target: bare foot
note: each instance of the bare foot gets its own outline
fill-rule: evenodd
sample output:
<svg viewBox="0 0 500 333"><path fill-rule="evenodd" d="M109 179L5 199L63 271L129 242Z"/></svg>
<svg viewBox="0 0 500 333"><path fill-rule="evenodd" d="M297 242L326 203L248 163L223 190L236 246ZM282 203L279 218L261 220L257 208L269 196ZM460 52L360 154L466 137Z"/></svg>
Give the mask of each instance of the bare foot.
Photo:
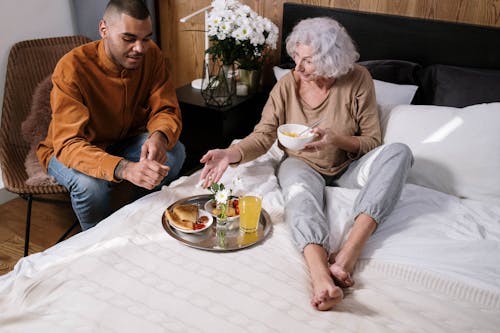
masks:
<svg viewBox="0 0 500 333"><path fill-rule="evenodd" d="M354 285L354 281L351 277L350 273L343 267L334 261L330 266L329 269L335 282L335 284L343 288L351 287Z"/></svg>
<svg viewBox="0 0 500 333"><path fill-rule="evenodd" d="M328 264L328 259L326 251L321 245L315 244L307 244L304 249L304 257L308 266L311 278L313 290L313 295L311 301L311 305L317 309L322 311L329 310L341 301L343 297L342 289L335 285Z"/></svg>
<svg viewBox="0 0 500 333"><path fill-rule="evenodd" d="M330 275L325 278L313 279L312 283L313 285L313 296L311 300L311 305L318 310L323 311L330 310L337 304L341 302L343 298L343 294L342 289L335 285Z"/></svg>
<svg viewBox="0 0 500 333"><path fill-rule="evenodd" d="M348 238L338 253L331 253L329 257L329 270L337 286L344 288L350 287L354 285L354 281L351 277L352 272L366 242L372 233L376 230L377 224L375 220L367 214L362 213L357 216Z"/></svg>

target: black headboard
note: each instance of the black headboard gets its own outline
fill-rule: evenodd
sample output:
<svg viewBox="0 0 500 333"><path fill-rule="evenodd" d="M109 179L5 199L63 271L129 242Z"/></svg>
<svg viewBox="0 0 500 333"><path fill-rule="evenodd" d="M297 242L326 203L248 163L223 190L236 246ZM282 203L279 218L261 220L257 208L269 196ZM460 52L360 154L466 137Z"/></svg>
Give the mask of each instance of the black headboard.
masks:
<svg viewBox="0 0 500 333"><path fill-rule="evenodd" d="M332 17L344 26L357 45L360 56L360 61L386 59L395 59L411 61L424 65L436 64L495 69L500 69L500 29L498 28L406 17L353 11L316 6L290 3L284 3L282 33L281 63L291 62L287 56L284 41L297 22L305 18L314 17Z"/></svg>
<svg viewBox="0 0 500 333"><path fill-rule="evenodd" d="M287 56L285 40L295 25L302 19L314 17L331 17L344 26L354 41L360 54L359 63L367 67L374 79L399 84L417 85L418 89L412 101L413 104L426 104L459 107L482 103L500 102L500 28L398 16L291 3L284 3L282 30L281 65L293 66L293 61Z"/></svg>

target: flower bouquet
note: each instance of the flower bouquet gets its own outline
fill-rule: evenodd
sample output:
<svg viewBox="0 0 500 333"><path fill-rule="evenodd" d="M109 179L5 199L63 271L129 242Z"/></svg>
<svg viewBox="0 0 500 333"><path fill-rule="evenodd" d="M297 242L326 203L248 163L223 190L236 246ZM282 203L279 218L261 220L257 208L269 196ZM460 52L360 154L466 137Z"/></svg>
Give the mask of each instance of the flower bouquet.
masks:
<svg viewBox="0 0 500 333"><path fill-rule="evenodd" d="M217 210L218 214L216 214L218 221L224 221L223 223L227 222L227 212L229 204L230 194L231 196L231 190L225 188L224 184L220 183L213 183L209 189L212 193L213 199L216 205Z"/></svg>
<svg viewBox="0 0 500 333"><path fill-rule="evenodd" d="M260 71L268 50L276 48L279 29L269 19L261 17L248 6L234 0L214 0L211 5L212 9L207 16L207 33L211 44L205 52L210 55L210 64L205 64L205 79L202 85L202 94L208 104L223 106L231 104L231 98L236 92L236 66L241 70Z"/></svg>
<svg viewBox="0 0 500 333"><path fill-rule="evenodd" d="M260 70L266 54L270 49L275 49L278 37L278 27L268 19L260 16L249 7L235 0L215 0L211 3L213 8L208 15L208 35L212 44L205 52L220 60L225 64L237 63L240 69L256 70Z"/></svg>
<svg viewBox="0 0 500 333"><path fill-rule="evenodd" d="M237 196L233 196L233 189L224 187L226 186L222 183L214 183L208 188L211 193L210 200L205 205L205 209L217 218L218 224L223 223L224 225L227 221L236 220L239 216L239 200ZM237 176L232 181L233 187L237 188L241 187L242 182L241 178Z"/></svg>

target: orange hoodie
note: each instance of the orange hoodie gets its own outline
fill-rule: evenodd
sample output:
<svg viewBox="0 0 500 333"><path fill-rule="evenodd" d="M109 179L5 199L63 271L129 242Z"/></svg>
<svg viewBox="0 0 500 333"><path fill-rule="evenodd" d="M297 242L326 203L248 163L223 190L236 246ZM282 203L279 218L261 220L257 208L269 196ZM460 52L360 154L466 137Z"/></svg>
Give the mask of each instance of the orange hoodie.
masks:
<svg viewBox="0 0 500 333"><path fill-rule="evenodd" d="M151 134L155 131L160 131L167 137L169 150L175 145L179 138L182 127L180 111L176 94L165 65L165 60L158 47L152 41L140 68L133 70L122 69L111 61L105 53L103 41L95 41L76 48L61 58L52 75L53 87L51 94L52 120L49 127L47 137L38 145L37 156L46 169L50 158L54 156L67 167L75 169L90 176L111 181L117 181L114 177L114 169L122 157L110 155L104 151L111 144L146 131Z"/></svg>

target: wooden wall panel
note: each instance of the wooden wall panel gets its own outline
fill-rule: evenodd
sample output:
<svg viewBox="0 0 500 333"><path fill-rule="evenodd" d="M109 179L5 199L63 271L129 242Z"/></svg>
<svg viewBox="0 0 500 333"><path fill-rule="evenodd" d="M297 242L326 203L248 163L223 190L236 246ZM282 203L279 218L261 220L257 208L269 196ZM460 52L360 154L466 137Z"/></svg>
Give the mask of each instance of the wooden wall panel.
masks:
<svg viewBox="0 0 500 333"><path fill-rule="evenodd" d="M159 13L161 44L163 52L169 59L174 82L177 87L187 84L192 80L201 76L203 64L204 50L204 15L199 15L184 23L180 23L178 19L210 4L210 0L187 1L183 0L159 0ZM489 26L500 27L500 0L303 0L288 2L372 12L465 23ZM280 27L282 20L282 9L284 0L241 0L261 15L267 17ZM264 81L271 80L271 65L278 63L279 55L277 51L269 59L268 65L264 69Z"/></svg>

